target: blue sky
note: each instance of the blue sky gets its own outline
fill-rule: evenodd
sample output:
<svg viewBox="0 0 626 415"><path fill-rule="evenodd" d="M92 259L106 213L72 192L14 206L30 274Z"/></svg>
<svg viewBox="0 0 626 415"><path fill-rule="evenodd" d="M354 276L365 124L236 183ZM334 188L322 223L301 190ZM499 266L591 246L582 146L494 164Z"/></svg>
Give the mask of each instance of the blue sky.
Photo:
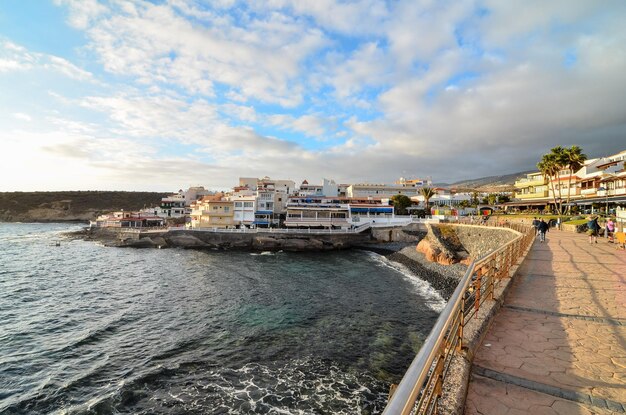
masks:
<svg viewBox="0 0 626 415"><path fill-rule="evenodd" d="M94 189L167 191L195 184L224 189L235 185L239 176L266 176L321 182L323 176L341 182L392 182L401 176L425 177L440 183L531 169L543 153L555 145L580 145L591 158L625 149L626 115L626 3L622 1L448 1L230 0L194 1L5 0L0 9L0 191Z"/></svg>

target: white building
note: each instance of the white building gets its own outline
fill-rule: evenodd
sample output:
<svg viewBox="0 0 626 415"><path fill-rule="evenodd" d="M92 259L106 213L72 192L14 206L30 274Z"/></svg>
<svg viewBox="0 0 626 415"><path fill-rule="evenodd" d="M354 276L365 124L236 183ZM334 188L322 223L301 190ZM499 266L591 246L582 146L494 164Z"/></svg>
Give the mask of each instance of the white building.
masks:
<svg viewBox="0 0 626 415"><path fill-rule="evenodd" d="M233 201L234 205L234 219L235 225L240 226L244 226L249 227L253 224L255 220L255 216L257 200L256 195L252 195L246 196L240 195L242 196L231 196L227 199Z"/></svg>
<svg viewBox="0 0 626 415"><path fill-rule="evenodd" d="M201 186L195 186L183 191L182 189L175 193L161 199L160 205L155 207L145 209L140 212L156 216L163 218L180 218L191 213L190 207L192 203L201 198L208 195L212 195L214 193Z"/></svg>
<svg viewBox="0 0 626 415"><path fill-rule="evenodd" d="M309 184L307 180L304 180L298 189L297 196L323 196L323 185L317 185Z"/></svg>

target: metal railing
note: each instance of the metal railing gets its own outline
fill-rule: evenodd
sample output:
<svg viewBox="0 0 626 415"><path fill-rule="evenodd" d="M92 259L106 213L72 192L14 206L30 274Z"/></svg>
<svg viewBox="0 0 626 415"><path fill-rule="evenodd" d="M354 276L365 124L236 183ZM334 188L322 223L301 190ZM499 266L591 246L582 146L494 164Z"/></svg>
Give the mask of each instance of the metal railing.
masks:
<svg viewBox="0 0 626 415"><path fill-rule="evenodd" d="M475 317L486 300L493 300L494 291L498 286L503 278L508 277L511 268L533 242L535 233L532 227L519 224L489 223L488 226L505 227L521 232L514 240L471 263L423 345L411 364L400 383L392 394L383 414L391 415L402 414L436 414L442 393L442 387L454 355L461 352L464 344L463 329L470 320Z"/></svg>

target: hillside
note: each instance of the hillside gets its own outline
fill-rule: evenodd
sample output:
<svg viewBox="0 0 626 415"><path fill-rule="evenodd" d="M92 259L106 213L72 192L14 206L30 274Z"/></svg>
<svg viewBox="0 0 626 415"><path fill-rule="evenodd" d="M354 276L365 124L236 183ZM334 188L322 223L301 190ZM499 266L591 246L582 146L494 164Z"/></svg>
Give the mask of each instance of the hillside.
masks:
<svg viewBox="0 0 626 415"><path fill-rule="evenodd" d="M160 199L169 193L106 191L66 191L64 192L8 192L0 193L0 221L7 222L45 222L68 221L88 221L105 212L122 209L127 210L136 210L146 207L155 206L160 203Z"/></svg>
<svg viewBox="0 0 626 415"><path fill-rule="evenodd" d="M461 181L446 185L459 191L499 192L510 191L514 189L513 185L517 178L518 179L533 171L526 171L504 175L491 176L480 178Z"/></svg>

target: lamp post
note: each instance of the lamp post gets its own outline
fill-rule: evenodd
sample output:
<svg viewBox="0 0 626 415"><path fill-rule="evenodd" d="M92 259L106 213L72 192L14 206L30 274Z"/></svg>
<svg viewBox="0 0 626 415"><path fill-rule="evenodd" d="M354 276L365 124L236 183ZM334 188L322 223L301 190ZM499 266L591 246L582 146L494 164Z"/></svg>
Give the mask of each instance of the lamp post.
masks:
<svg viewBox="0 0 626 415"><path fill-rule="evenodd" d="M608 187L601 187L597 189L601 191L605 191L605 211L607 219L608 220L609 213L608 210ZM605 224L604 235L604 237L607 238L608 236L608 230Z"/></svg>

